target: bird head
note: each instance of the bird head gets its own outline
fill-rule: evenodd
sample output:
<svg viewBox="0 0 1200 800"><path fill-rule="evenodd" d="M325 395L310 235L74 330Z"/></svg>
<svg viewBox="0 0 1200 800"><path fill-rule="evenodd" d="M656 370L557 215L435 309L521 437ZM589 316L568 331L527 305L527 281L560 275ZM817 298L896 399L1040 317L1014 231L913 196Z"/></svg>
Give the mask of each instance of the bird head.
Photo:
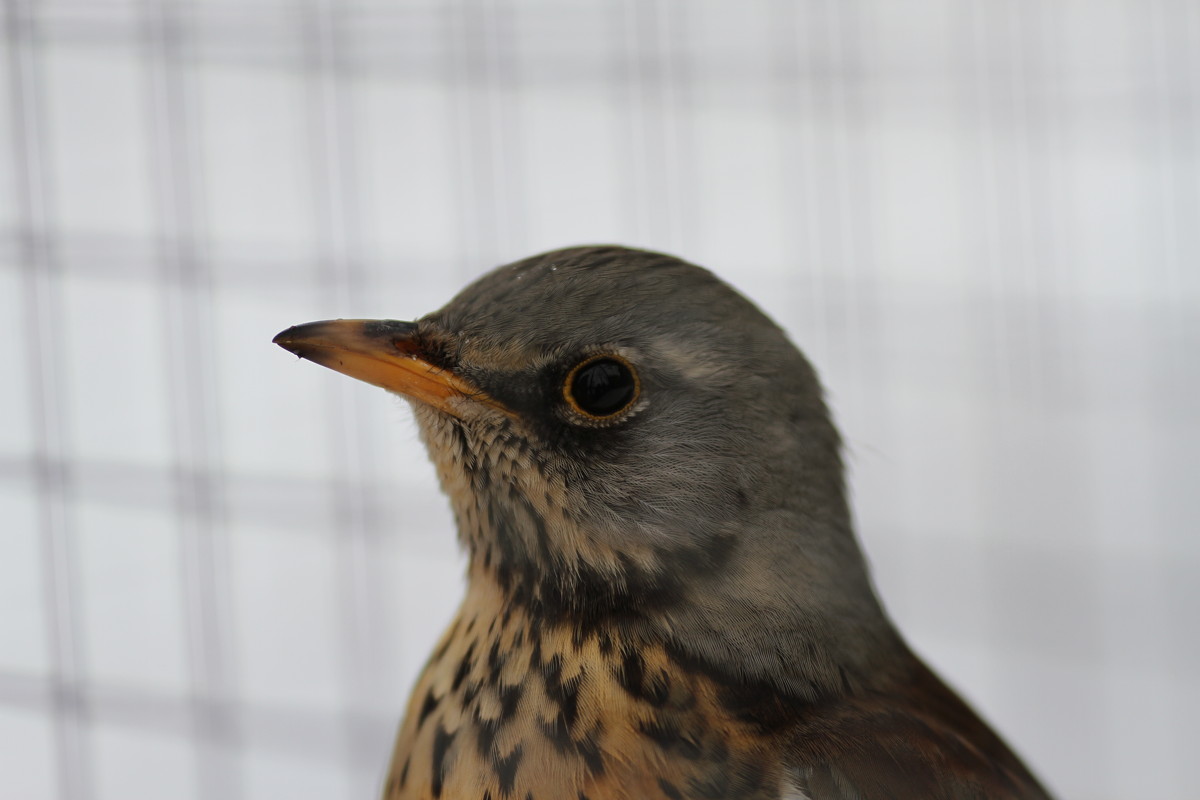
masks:
<svg viewBox="0 0 1200 800"><path fill-rule="evenodd" d="M843 483L839 440L813 369L780 329L754 305L708 271L670 256L618 247L584 247L551 252L496 269L469 285L443 308L414 322L341 320L297 325L274 340L297 355L409 398L470 556L470 580L494 581L506 599L542 619L592 626L613 619L668 640L689 658L810 697L843 682L895 638L877 602L851 527Z"/></svg>

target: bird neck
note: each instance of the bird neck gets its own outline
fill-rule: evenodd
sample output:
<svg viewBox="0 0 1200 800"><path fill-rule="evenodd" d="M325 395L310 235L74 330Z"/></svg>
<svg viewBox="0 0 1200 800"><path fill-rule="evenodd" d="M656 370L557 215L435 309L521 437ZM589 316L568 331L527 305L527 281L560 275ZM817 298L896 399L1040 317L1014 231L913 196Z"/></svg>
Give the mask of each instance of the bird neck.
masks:
<svg viewBox="0 0 1200 800"><path fill-rule="evenodd" d="M719 681L734 675L745 686L770 685L776 693L808 701L861 686L903 646L875 597L850 525L838 469L821 470L828 482L806 481L800 510L785 505L751 517L734 508L720 524L671 535L618 535L591 527L599 523L570 502L581 489L530 456L493 462L498 450L484 448L458 426L427 411L422 425L468 554L470 587L465 608L490 609L495 617L520 616L539 629L561 628L587 634L606 632L662 645L696 670L709 670ZM837 461L835 436L825 457ZM780 486L773 492L791 498Z"/></svg>
<svg viewBox="0 0 1200 800"><path fill-rule="evenodd" d="M832 565L805 561L782 563L769 548L734 544L732 539L710 538L649 554L596 548L585 555L579 548L586 538L567 525L547 529L553 510L525 509L515 514L510 507L495 504L458 515L470 559L468 595L464 607L478 609L476 616L521 617L538 629L562 628L580 635L610 636L662 646L689 669L704 672L753 696L758 691L808 704L830 695L861 689L905 646L877 602L848 523L838 515L827 524L847 527L837 532L819 534L816 538L836 542L845 550ZM511 546L523 536L546 544L536 549Z"/></svg>

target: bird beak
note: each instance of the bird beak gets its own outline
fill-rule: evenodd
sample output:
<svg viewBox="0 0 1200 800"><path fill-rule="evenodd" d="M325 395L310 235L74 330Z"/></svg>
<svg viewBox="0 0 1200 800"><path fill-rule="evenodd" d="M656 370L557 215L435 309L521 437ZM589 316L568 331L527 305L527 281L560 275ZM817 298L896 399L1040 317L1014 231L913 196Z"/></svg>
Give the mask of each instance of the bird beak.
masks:
<svg viewBox="0 0 1200 800"><path fill-rule="evenodd" d="M498 405L479 390L450 371L438 367L428 361L416 336L416 323L387 320L340 320L307 323L289 328L274 337L273 342L296 355L346 375L424 403L459 417L456 401L467 398L493 405Z"/></svg>

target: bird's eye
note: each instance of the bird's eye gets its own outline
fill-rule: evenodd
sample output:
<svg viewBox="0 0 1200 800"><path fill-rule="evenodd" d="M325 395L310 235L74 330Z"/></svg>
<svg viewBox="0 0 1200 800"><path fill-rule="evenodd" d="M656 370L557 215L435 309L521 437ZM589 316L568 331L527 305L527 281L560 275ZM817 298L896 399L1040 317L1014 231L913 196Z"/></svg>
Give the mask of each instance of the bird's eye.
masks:
<svg viewBox="0 0 1200 800"><path fill-rule="evenodd" d="M595 419L604 419L614 416L627 409L636 401L640 390L640 383L632 366L623 359L612 355L600 355L584 360L573 368L567 376L563 389L565 399L572 408L584 416Z"/></svg>

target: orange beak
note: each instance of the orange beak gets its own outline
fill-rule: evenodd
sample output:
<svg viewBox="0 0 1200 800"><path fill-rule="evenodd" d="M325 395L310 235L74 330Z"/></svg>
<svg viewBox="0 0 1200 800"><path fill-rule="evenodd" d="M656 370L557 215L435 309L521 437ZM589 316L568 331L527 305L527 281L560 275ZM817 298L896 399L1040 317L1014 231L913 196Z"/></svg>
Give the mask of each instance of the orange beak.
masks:
<svg viewBox="0 0 1200 800"><path fill-rule="evenodd" d="M479 390L450 371L437 367L426 359L417 338L415 323L386 320L328 320L308 323L291 327L274 337L273 342L300 357L360 380L419 401L456 416L458 401L468 399L500 408L496 402Z"/></svg>

